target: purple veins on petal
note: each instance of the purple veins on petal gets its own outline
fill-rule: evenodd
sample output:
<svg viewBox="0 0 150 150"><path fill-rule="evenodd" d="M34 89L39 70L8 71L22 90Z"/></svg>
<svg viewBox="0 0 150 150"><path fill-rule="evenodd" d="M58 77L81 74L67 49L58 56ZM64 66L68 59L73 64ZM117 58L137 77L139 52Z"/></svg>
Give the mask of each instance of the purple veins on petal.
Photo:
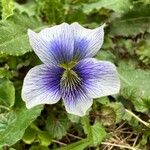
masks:
<svg viewBox="0 0 150 150"><path fill-rule="evenodd" d="M81 26L80 24L76 23L72 23L71 26L74 33L74 41L75 39L74 44L75 42L74 47L74 57L78 57L78 61L79 60L86 58L92 57L98 52L101 47L103 43L104 37L104 26L106 25L103 25L95 29L88 29Z"/></svg>
<svg viewBox="0 0 150 150"><path fill-rule="evenodd" d="M83 85L86 90L87 94L92 98L97 98L102 96L106 96L119 93L120 87L120 82L117 71L115 65L110 62L106 61L99 61L93 58L89 58L82 60L75 66L74 70L77 72L78 72L79 77L82 79Z"/></svg>
<svg viewBox="0 0 150 150"><path fill-rule="evenodd" d="M55 27L47 28L43 29L41 32L37 33L36 33L31 30L28 31L29 39L31 45L33 49L37 55L41 60L41 61L47 65L51 65L52 64L56 65L62 63L71 61L73 57L74 45L74 40L73 33L70 27L71 26L66 23L62 23L64 24L53 26Z"/></svg>
<svg viewBox="0 0 150 150"><path fill-rule="evenodd" d="M64 70L60 68L52 66L51 67L47 67L47 66L43 64L44 65L40 65L33 68L28 72L24 80L24 82L22 92L22 97L24 101L25 101L28 108L30 108L40 104L51 104L55 103L60 100L61 96L60 87L60 80Z"/></svg>
<svg viewBox="0 0 150 150"><path fill-rule="evenodd" d="M22 97L26 104L28 108L30 108L40 104L53 104L57 102L62 98L67 112L73 114L80 116L85 115L86 111L90 108L93 102L93 98L115 94L119 92L120 87L120 83L118 75L116 68L112 63L105 61L99 61L91 57L95 55L101 47L103 43L104 35L104 25L95 29L87 29L76 23L70 25L66 23L63 23L50 28L46 28L41 31L42 32L36 33L32 30L28 30L28 34L30 43L34 51L44 64L35 67L30 70L27 74L24 80L22 91Z"/></svg>

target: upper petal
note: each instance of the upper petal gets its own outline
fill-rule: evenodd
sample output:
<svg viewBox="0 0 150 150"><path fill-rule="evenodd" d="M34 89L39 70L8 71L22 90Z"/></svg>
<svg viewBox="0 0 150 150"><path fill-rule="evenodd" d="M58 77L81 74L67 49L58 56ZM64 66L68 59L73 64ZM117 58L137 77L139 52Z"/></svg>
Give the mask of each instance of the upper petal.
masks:
<svg viewBox="0 0 150 150"><path fill-rule="evenodd" d="M42 64L31 69L27 74L24 80L22 91L22 98L26 103L27 108L31 108L37 105L42 104L51 104L55 103L60 100L61 96L60 89L60 79L63 73L63 69L56 67L53 66L49 67L45 66L47 65Z"/></svg>
<svg viewBox="0 0 150 150"><path fill-rule="evenodd" d="M74 57L77 57L79 60L84 58L93 57L98 51L101 47L103 43L104 37L104 25L101 26L95 29L88 29L83 27L79 24L77 23L73 23L72 25L71 23L72 30L73 28L74 36L75 43L74 48Z"/></svg>
<svg viewBox="0 0 150 150"><path fill-rule="evenodd" d="M37 33L31 30L28 30L28 34L30 43L33 49L38 56L41 60L44 63L48 65L51 64L57 64L67 62L71 60L73 56L74 44L73 32L72 31L70 27L67 23L62 23L62 24L54 26L55 27L47 28L43 29L41 32Z"/></svg>
<svg viewBox="0 0 150 150"><path fill-rule="evenodd" d="M88 58L83 60L82 60L76 65L74 69L82 80L84 87L86 90L87 95L92 98L96 98L109 95L116 94L119 92L120 88L120 82L117 71L115 65L110 62L106 61L99 61L93 58Z"/></svg>

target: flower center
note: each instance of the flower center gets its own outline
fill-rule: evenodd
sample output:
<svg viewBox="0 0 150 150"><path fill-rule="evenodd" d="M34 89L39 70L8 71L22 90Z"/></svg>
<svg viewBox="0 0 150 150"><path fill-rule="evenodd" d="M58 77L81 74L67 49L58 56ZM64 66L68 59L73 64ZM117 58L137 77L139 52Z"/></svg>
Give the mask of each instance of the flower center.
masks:
<svg viewBox="0 0 150 150"><path fill-rule="evenodd" d="M72 61L60 64L60 68L61 67L67 70L67 69L71 69L75 66L77 62L73 60Z"/></svg>
<svg viewBox="0 0 150 150"><path fill-rule="evenodd" d="M75 71L74 71L70 69L66 69L64 72L62 77L61 80L60 84L62 89L63 94L69 92L76 90L81 84L81 80Z"/></svg>

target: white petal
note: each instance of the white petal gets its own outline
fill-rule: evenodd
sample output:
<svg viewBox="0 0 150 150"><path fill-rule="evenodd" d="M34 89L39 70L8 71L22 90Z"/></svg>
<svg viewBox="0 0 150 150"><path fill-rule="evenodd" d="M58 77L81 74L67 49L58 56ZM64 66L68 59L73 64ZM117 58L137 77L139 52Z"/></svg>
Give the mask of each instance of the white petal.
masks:
<svg viewBox="0 0 150 150"><path fill-rule="evenodd" d="M99 61L93 58L86 58L88 59L81 60L77 65L74 70L78 73L78 76L82 79L84 87L84 88L89 96L89 97L94 98L116 94L119 92L120 88L120 81L115 65L110 62L106 61Z"/></svg>
<svg viewBox="0 0 150 150"><path fill-rule="evenodd" d="M53 104L59 101L61 97L59 83L60 85L60 73L61 75L63 71L59 68L53 67L47 67L46 65L42 64L31 69L27 74L24 80L22 91L22 99L25 101L27 108L31 108L37 105L42 104Z"/></svg>
<svg viewBox="0 0 150 150"><path fill-rule="evenodd" d="M82 93L79 89L73 92L75 93L72 93L72 92L65 94L67 95L63 96L63 99L66 110L68 113L73 114L78 116L82 116L81 117L85 115L87 110L90 108L93 102L93 100L87 96L83 91Z"/></svg>
<svg viewBox="0 0 150 150"><path fill-rule="evenodd" d="M46 28L42 30L38 34L31 30L28 30L28 34L30 43L33 49L38 56L41 60L44 63L48 65L51 64L57 64L64 61L69 61L71 60L73 56L74 44L74 40L72 31L69 25L65 23L58 25L50 28Z"/></svg>
<svg viewBox="0 0 150 150"><path fill-rule="evenodd" d="M101 47L103 43L104 37L104 26L106 25L103 25L95 29L88 29L83 27L79 24L78 23L74 23L72 24L71 25L71 26L74 32L75 43L75 47L74 50L75 48L74 55L75 55L81 59L85 58L92 57L98 52Z"/></svg>

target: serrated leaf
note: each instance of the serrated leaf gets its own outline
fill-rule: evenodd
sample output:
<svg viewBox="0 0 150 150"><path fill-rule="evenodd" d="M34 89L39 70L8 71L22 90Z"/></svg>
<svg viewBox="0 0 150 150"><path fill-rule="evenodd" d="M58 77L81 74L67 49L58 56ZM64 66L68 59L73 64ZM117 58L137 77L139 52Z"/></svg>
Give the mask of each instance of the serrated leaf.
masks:
<svg viewBox="0 0 150 150"><path fill-rule="evenodd" d="M86 4L84 5L83 10L86 14L88 14L92 12L94 10L99 10L104 7L105 8L110 9L116 12L121 13L125 12L129 10L131 6L131 4L130 0L108 0L110 1L106 0L100 0L100 1L92 3Z"/></svg>
<svg viewBox="0 0 150 150"><path fill-rule="evenodd" d="M15 101L15 89L12 82L7 79L0 79L0 109L4 109L8 110L14 105Z"/></svg>
<svg viewBox="0 0 150 150"><path fill-rule="evenodd" d="M109 106L114 110L116 117L115 118L115 122L118 123L121 121L123 116L125 112L125 110L122 104L118 102L113 102L115 103L110 103Z"/></svg>
<svg viewBox="0 0 150 150"><path fill-rule="evenodd" d="M150 71L148 70L137 69L131 68L127 66L124 68L120 67L119 70L120 77L122 81L122 86L121 93L120 93L123 98L133 103L134 106L137 111L145 113L148 113L150 109L149 110L150 98L149 88L150 82Z"/></svg>
<svg viewBox="0 0 150 150"><path fill-rule="evenodd" d="M93 141L92 145L95 146L96 146L102 142L106 137L107 134L104 127L98 122L94 122L96 123L90 128L92 129Z"/></svg>
<svg viewBox="0 0 150 150"><path fill-rule="evenodd" d="M26 53L31 51L32 50L28 40L27 33L27 29L31 29L36 30L40 29L42 26L41 22L35 17L28 16L27 14L23 13L15 12L15 14L14 15L10 17L5 20L0 21L0 54L10 55L19 56L17 55L22 55Z"/></svg>
<svg viewBox="0 0 150 150"><path fill-rule="evenodd" d="M138 127L139 123L137 119L130 115L129 113L125 112L125 115L123 116L123 120L126 120L130 125L134 127Z"/></svg>
<svg viewBox="0 0 150 150"><path fill-rule="evenodd" d="M139 57L139 58L145 65L149 65L150 63L150 37L141 41L140 42L138 45L138 48L136 49L136 53Z"/></svg>
<svg viewBox="0 0 150 150"><path fill-rule="evenodd" d="M14 0L1 0L2 6L2 19L5 19L10 16L13 15L14 5Z"/></svg>
<svg viewBox="0 0 150 150"><path fill-rule="evenodd" d="M114 110L110 107L106 106L107 107L102 107L100 111L101 113L100 114L101 118L100 116L100 121L101 121L103 125L108 126L109 126L115 123L116 117Z"/></svg>
<svg viewBox="0 0 150 150"><path fill-rule="evenodd" d="M89 120L88 116L84 116L83 118L82 116L81 123L82 123L85 134L87 134L87 138L90 142L90 146L96 146L101 143L104 138L105 138L107 134L105 130L105 129L100 122L96 121L94 124L94 125L91 126Z"/></svg>
<svg viewBox="0 0 150 150"><path fill-rule="evenodd" d="M57 24L61 23L64 19L65 13L64 4L63 6L63 1L59 0L38 0L37 3L37 12L40 14L38 15L44 17L46 21L47 21L51 24L55 23Z"/></svg>
<svg viewBox="0 0 150 150"><path fill-rule="evenodd" d="M111 34L115 36L135 36L140 33L143 33L147 31L150 32L150 5L145 5L143 6L139 5L141 6L137 6L127 13L120 18L117 19L113 21L112 25L110 26L111 28Z"/></svg>
<svg viewBox="0 0 150 150"><path fill-rule="evenodd" d="M26 128L39 116L42 109L42 106L38 106L31 109L25 109L27 108L23 105L19 106L9 112L10 113L1 114L0 117L3 118L4 121L3 122L1 118L0 127L0 148L6 145L10 146L14 144L19 140L22 138Z"/></svg>

